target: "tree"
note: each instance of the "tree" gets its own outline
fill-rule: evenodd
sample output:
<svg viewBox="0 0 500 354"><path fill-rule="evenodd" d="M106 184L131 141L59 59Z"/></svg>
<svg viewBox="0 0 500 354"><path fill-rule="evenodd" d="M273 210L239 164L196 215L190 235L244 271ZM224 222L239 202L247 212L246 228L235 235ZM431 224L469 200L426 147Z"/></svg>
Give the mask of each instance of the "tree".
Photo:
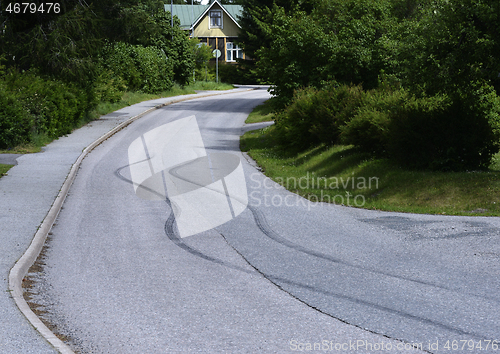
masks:
<svg viewBox="0 0 500 354"><path fill-rule="evenodd" d="M7 66L14 66L27 70L32 67L38 67L44 72L83 82L88 81L93 71L93 66L90 58L99 51L97 22L89 7L81 5L76 1L63 1L61 5L61 12L57 14L53 12L52 13L18 14L2 12L4 29L0 39L0 47L6 58Z"/></svg>
<svg viewBox="0 0 500 354"><path fill-rule="evenodd" d="M305 11L293 9L287 13L284 8L275 6L268 16L273 20L266 28L266 37L269 41L269 45L264 46L256 51L257 61L257 68L262 76L267 77L272 84L272 92L282 104L286 104L292 99L294 91L300 88L310 86L320 88L333 79L340 83L352 84L361 84L368 89L377 86L379 74L385 65L382 55L382 46L381 41L385 32L385 25L388 20L388 1L356 0L330 0L317 3L317 7L309 14Z"/></svg>
<svg viewBox="0 0 500 354"><path fill-rule="evenodd" d="M272 8L276 6L282 9L287 13L293 9L306 11L306 13L310 13L317 2L316 0L293 0L289 1L283 0L274 0L271 2L267 0L241 0L240 2L243 8L242 14L239 20L241 27L240 39L246 54L253 58L256 58L256 51L262 47L267 47L270 45L269 28L273 21Z"/></svg>
<svg viewBox="0 0 500 354"><path fill-rule="evenodd" d="M41 72L67 80L76 82L84 86L91 85L99 74L96 60L106 43L122 42L146 47L154 46L163 51L174 64L175 80L183 84L187 83L194 66L193 54L189 49L188 38L180 29L177 22L173 29L169 21L170 15L164 11L163 2L156 0L109 0L93 1L65 0L61 2L61 12L57 14L31 14L25 18L4 12L0 13L4 29L0 34L0 48L5 55L6 64L25 70L34 67L38 68Z"/></svg>
<svg viewBox="0 0 500 354"><path fill-rule="evenodd" d="M499 74L500 70L500 3L495 0L452 0L444 2L434 3L427 10L425 15L416 28L416 34L412 41L407 41L407 52L411 52L413 58L412 65L408 67L407 84L418 90L431 94L442 92L454 92L482 82L496 86L498 93L500 88Z"/></svg>

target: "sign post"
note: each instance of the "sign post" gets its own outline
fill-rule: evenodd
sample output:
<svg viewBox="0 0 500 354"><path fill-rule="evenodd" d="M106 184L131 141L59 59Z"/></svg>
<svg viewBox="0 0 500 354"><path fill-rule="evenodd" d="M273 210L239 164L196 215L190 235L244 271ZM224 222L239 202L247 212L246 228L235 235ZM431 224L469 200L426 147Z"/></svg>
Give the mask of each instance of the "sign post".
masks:
<svg viewBox="0 0 500 354"><path fill-rule="evenodd" d="M219 49L215 49L212 53L213 53L213 55L216 59L216 81L218 84L218 62L219 58L221 55L221 51Z"/></svg>

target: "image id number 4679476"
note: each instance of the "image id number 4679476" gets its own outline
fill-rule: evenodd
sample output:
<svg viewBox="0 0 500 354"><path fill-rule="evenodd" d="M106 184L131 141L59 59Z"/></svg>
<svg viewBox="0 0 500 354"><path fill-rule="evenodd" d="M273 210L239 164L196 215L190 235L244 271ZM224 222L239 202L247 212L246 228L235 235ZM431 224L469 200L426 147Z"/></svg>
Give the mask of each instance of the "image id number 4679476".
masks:
<svg viewBox="0 0 500 354"><path fill-rule="evenodd" d="M43 3L43 2L38 4L33 2L24 2L22 3L8 3L8 4L5 10L7 12L17 14L24 14L29 13L33 14L38 13L53 13L57 14L61 12L61 8L60 3L49 3L51 2Z"/></svg>

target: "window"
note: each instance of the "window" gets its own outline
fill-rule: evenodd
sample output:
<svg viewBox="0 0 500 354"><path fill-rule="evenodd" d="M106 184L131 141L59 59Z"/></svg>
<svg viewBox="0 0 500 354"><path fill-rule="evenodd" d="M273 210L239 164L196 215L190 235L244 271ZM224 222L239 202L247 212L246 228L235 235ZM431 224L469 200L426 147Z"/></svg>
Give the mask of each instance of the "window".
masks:
<svg viewBox="0 0 500 354"><path fill-rule="evenodd" d="M218 10L214 10L210 11L210 28L222 28L222 11Z"/></svg>
<svg viewBox="0 0 500 354"><path fill-rule="evenodd" d="M226 61L231 62L235 62L237 58L242 59L243 57L243 52L241 48L234 43L232 42L226 42Z"/></svg>

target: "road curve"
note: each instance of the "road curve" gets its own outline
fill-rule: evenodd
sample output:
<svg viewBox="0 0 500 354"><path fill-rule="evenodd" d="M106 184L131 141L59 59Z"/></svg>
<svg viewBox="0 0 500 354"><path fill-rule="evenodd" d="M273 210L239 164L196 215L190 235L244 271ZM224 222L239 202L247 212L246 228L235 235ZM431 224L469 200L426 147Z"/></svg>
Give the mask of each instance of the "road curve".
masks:
<svg viewBox="0 0 500 354"><path fill-rule="evenodd" d="M363 353L394 351L404 352L413 345L429 352L443 352L456 341L465 352L471 341L482 344L484 352L495 352L490 341L499 340L500 224L498 218L469 218L385 213L305 201L274 184L248 163L238 150L238 141L246 115L269 97L267 91L257 90L174 104L156 111L138 120L94 150L84 161L52 233L44 259L45 268L37 277L35 301L44 306L45 316L77 351L98 353L215 352L289 352L309 348L323 350ZM134 165L131 161L131 146L142 141L152 170L155 158L148 132L194 116L208 157L224 152L239 157L247 190L247 208L235 214L237 201L228 197L232 212L230 220L184 238L181 220L187 213L176 209L175 197L156 200L140 199L134 184ZM228 181L225 191L232 188Z"/></svg>

